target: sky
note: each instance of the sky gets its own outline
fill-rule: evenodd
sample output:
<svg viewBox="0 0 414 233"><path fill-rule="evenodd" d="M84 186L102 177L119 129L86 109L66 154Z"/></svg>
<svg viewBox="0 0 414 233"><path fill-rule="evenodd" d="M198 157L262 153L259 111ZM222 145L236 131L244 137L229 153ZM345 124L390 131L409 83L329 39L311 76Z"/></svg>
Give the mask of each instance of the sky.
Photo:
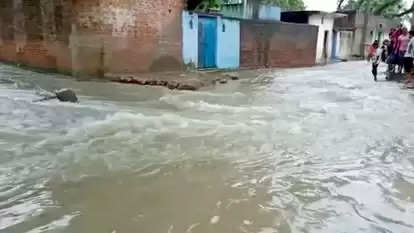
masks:
<svg viewBox="0 0 414 233"><path fill-rule="evenodd" d="M307 10L313 10L330 11L335 11L336 9L337 0L304 0L306 7L307 5Z"/></svg>

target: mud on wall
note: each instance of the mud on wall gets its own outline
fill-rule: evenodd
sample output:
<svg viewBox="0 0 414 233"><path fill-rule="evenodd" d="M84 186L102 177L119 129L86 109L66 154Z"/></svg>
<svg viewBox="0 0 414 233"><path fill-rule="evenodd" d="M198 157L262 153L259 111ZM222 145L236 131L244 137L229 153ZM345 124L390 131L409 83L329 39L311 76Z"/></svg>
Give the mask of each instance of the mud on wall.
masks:
<svg viewBox="0 0 414 233"><path fill-rule="evenodd" d="M105 73L125 73L182 69L181 42L181 22L180 17L184 4L184 0L0 0L0 60L16 62L34 67L55 69L61 72L68 72L77 75L101 75Z"/></svg>
<svg viewBox="0 0 414 233"><path fill-rule="evenodd" d="M244 20L240 21L241 33L241 67L290 67L311 66L315 64L316 49L317 41L318 27L310 25L285 23L268 21Z"/></svg>

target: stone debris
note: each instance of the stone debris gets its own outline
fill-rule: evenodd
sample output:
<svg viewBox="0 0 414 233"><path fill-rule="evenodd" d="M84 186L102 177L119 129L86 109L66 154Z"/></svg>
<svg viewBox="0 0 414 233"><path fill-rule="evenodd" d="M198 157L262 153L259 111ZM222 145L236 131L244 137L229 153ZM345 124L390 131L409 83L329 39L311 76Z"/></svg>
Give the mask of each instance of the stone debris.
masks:
<svg viewBox="0 0 414 233"><path fill-rule="evenodd" d="M219 82L221 84L226 84L228 82L227 79L223 78L224 79L220 79Z"/></svg>
<svg viewBox="0 0 414 233"><path fill-rule="evenodd" d="M234 72L229 72L231 73L224 73L223 75L226 77L231 79L232 80L239 80L239 78L240 78L238 73Z"/></svg>
<svg viewBox="0 0 414 233"><path fill-rule="evenodd" d="M74 91L70 89L60 89L55 91L56 97L59 101L64 102L78 103L78 99Z"/></svg>
<svg viewBox="0 0 414 233"><path fill-rule="evenodd" d="M110 80L116 82L128 84L132 84L154 86L163 86L168 88L172 90L177 90L196 91L203 87L211 85L220 84L226 84L230 80L239 80L239 74L234 72L229 73L224 73L221 77L213 79L200 78L188 77L184 74L176 75L175 78L160 76L162 77L141 77L130 75L115 77Z"/></svg>
<svg viewBox="0 0 414 233"><path fill-rule="evenodd" d="M39 96L44 97L41 99L35 100L32 102L41 102L57 99L61 102L79 103L79 101L74 91L70 89L59 89L61 90L57 90L53 93L45 91L37 93Z"/></svg>

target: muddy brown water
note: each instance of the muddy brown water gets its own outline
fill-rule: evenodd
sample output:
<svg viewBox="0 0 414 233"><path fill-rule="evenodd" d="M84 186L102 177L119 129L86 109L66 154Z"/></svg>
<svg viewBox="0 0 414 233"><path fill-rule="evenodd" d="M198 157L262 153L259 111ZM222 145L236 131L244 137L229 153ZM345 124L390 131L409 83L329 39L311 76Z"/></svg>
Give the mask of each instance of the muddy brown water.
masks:
<svg viewBox="0 0 414 233"><path fill-rule="evenodd" d="M399 84L384 82L373 83L368 65L363 62L350 62L322 67L272 71L196 92L179 92L157 87L146 87L100 82L78 82L57 74L40 74L0 64L0 233L15 233L228 233L232 232L253 233L329 233L372 232L397 233L414 232L414 92L400 89ZM60 103L56 101L33 103L42 90L51 90L70 87L79 94L80 104Z"/></svg>

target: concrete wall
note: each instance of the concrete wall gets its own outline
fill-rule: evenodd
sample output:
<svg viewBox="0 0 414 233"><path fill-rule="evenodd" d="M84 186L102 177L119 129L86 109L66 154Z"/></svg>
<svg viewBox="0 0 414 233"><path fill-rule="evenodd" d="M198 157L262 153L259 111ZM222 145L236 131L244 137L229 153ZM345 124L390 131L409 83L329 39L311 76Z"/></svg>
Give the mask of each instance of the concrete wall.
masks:
<svg viewBox="0 0 414 233"><path fill-rule="evenodd" d="M325 31L328 31L327 44L327 58L330 59L332 54L332 37L334 20L333 16L325 15L326 16L321 15L317 14L319 15L311 15L309 18L309 23L310 25L314 25L319 27L317 47L316 56L316 61L317 63L321 63L325 62L323 55L324 43Z"/></svg>
<svg viewBox="0 0 414 233"><path fill-rule="evenodd" d="M234 69L240 67L240 24L239 20L223 18L218 16L214 18L217 20L217 30L216 34L217 38L216 61L217 68L226 69ZM183 57L184 63L190 68L197 68L198 64L198 46L199 42L198 33L198 16L195 12L191 14L184 10L182 15L183 47Z"/></svg>
<svg viewBox="0 0 414 233"><path fill-rule="evenodd" d="M360 52L361 45L363 37L363 30L362 28L358 28L356 29L355 29L354 33L353 37L354 35L352 46L352 55L358 56L362 56L362 54Z"/></svg>
<svg viewBox="0 0 414 233"><path fill-rule="evenodd" d="M184 64L190 68L196 68L198 65L198 15L194 13L190 13L187 11L183 11L182 17L183 43L183 58Z"/></svg>
<svg viewBox="0 0 414 233"><path fill-rule="evenodd" d="M340 32L336 31L336 39L335 37L336 43L336 47L335 54L336 58L338 58L340 53L341 48L340 37Z"/></svg>
<svg viewBox="0 0 414 233"><path fill-rule="evenodd" d="M217 59L216 63L218 68L238 68L240 65L240 21L236 20L229 19L218 17L217 30Z"/></svg>
<svg viewBox="0 0 414 233"><path fill-rule="evenodd" d="M252 9L250 8L246 8L244 4L239 4L235 5L228 5L222 6L221 12L220 12L223 16L236 18L243 19L248 19L252 17Z"/></svg>
<svg viewBox="0 0 414 233"><path fill-rule="evenodd" d="M223 16L244 19L252 19L273 20L280 21L281 15L281 9L276 6L264 4L259 3L257 0L246 0L246 2L239 4L223 5L221 12Z"/></svg>
<svg viewBox="0 0 414 233"><path fill-rule="evenodd" d="M249 20L243 20L240 22L241 32L241 67L291 67L310 66L315 64L316 49L318 29L316 26L301 24L292 24L277 22L268 22Z"/></svg>
<svg viewBox="0 0 414 233"><path fill-rule="evenodd" d="M259 8L259 19L268 20L275 20L280 21L281 17L281 8L273 6L261 5Z"/></svg>
<svg viewBox="0 0 414 233"><path fill-rule="evenodd" d="M351 31L341 31L343 32L339 32L339 42L340 46L338 54L338 57L342 59L348 59L352 57L352 53L353 37L353 32Z"/></svg>
<svg viewBox="0 0 414 233"><path fill-rule="evenodd" d="M343 51L342 50L343 56L349 56L344 58L350 58L353 56L363 57L362 56L366 55L366 49L362 55L361 52L361 45L367 46L377 39L381 41L388 38L388 34L391 28L396 27L400 22L398 21L387 19L383 17L371 15L368 16L368 25L367 25L365 41L362 41L363 37L364 30L364 12L358 12L353 11L349 12L343 12L349 16L344 18L335 20L335 28L343 32L353 31L352 40L340 38L342 41L346 40L348 44L345 47L350 48L351 52L346 49L347 52ZM349 37L345 32L343 35Z"/></svg>
<svg viewBox="0 0 414 233"><path fill-rule="evenodd" d="M355 11L345 11L340 13L347 15L344 17L336 18L334 21L334 27L339 30L345 30L343 29L349 30L353 30L355 27L356 26L357 14Z"/></svg>
<svg viewBox="0 0 414 233"><path fill-rule="evenodd" d="M55 69L61 72L69 72L79 76L100 75L107 73L120 73L174 70L182 68L181 12L185 4L185 0L84 0L80 1L52 0L0 0L0 22L1 28L0 41L0 60L22 63L34 67Z"/></svg>

